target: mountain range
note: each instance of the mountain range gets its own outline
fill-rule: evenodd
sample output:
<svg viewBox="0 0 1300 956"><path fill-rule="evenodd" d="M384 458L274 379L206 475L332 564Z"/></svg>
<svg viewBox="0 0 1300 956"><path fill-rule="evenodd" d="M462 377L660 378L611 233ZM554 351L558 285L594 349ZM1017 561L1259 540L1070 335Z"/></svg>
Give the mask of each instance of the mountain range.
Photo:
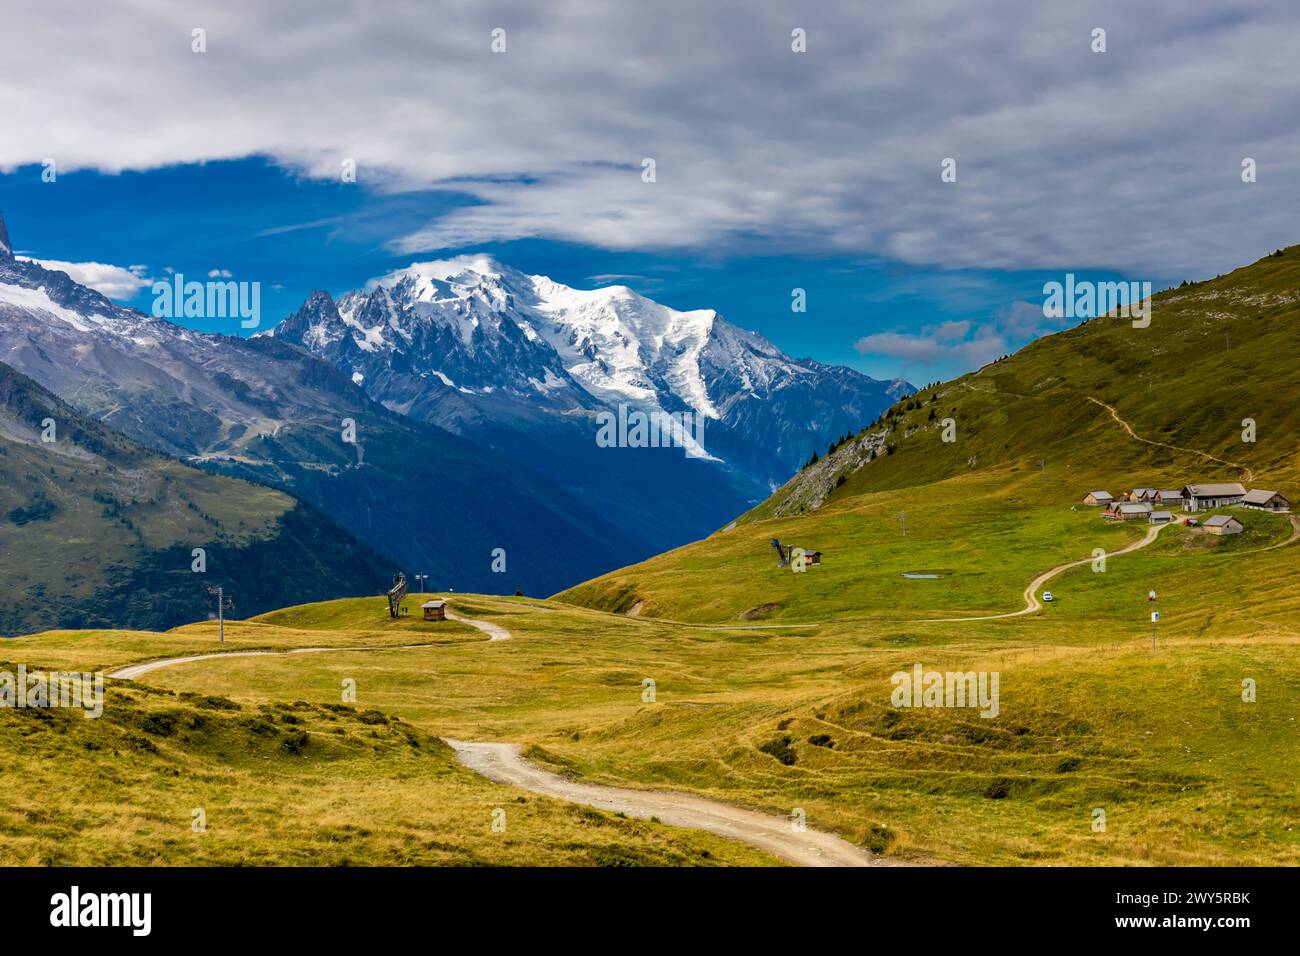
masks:
<svg viewBox="0 0 1300 956"><path fill-rule="evenodd" d="M49 628L168 628L205 617L217 607L206 586L223 585L243 617L280 606L286 596L329 598L345 587L352 594L371 594L388 582L389 560L338 528L319 511L273 489L198 470L150 450L77 411L27 377L0 362L0 606L0 634L10 635Z"/></svg>
<svg viewBox="0 0 1300 956"><path fill-rule="evenodd" d="M385 409L330 365L306 351L280 341L199 333L118 305L62 273L4 253L0 257L0 357L83 414L152 449L195 466L277 487L323 511L345 530L378 549L410 573L426 573L443 588L539 593L651 552L647 542L619 528L549 480L450 432ZM497 548L505 552L504 571L492 571Z"/></svg>
<svg viewBox="0 0 1300 956"><path fill-rule="evenodd" d="M769 494L829 441L856 430L913 388L901 379L883 383L853 370L788 356L761 335L743 330L712 310L677 311L619 285L585 291L513 269L484 254L410 265L338 298L315 291L298 311L263 336L294 343L328 360L385 407L473 438L549 476L662 550L705 535ZM649 414L687 413L704 422L702 461L652 450L623 448L616 455L596 444L598 415L621 407Z"/></svg>
<svg viewBox="0 0 1300 956"><path fill-rule="evenodd" d="M266 486L286 493L334 523L342 548L361 542L409 573L424 573L440 589L546 594L708 533L766 495L817 448L859 427L911 387L784 355L766 339L735 327L712 311L676 312L620 286L583 293L480 257L411 266L336 300L319 292L270 333L251 338L200 333L115 303L59 271L15 255L0 217L0 359L79 415L171 462L242 480L229 493ZM621 405L652 412L691 412L704 420L704 455L690 458L677 448L603 448L595 441L597 416ZM335 582L340 593L374 590L374 566L356 579Z"/></svg>

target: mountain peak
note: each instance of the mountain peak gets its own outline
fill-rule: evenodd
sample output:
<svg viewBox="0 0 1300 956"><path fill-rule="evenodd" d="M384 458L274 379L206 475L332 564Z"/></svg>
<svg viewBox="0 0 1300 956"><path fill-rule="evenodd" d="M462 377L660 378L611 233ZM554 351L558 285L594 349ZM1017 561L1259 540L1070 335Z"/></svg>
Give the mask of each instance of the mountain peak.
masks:
<svg viewBox="0 0 1300 956"><path fill-rule="evenodd" d="M12 249L2 213L0 213L0 258L13 259Z"/></svg>
<svg viewBox="0 0 1300 956"><path fill-rule="evenodd" d="M485 253L474 253L441 260L415 262L408 266L367 282L367 291L379 287L392 287L406 279L419 280L430 280L436 283L464 285L473 282L479 278L495 278L522 277L521 273L501 263L492 256Z"/></svg>

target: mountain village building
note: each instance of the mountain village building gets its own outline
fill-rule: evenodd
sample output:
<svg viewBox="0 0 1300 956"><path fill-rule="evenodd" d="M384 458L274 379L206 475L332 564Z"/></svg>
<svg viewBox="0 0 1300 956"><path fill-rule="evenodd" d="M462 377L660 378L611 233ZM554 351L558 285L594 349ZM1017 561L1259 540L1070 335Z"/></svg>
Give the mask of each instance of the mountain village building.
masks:
<svg viewBox="0 0 1300 956"><path fill-rule="evenodd" d="M1247 492L1243 497L1242 506L1249 509L1279 512L1288 512L1292 509L1289 500L1276 491L1258 489Z"/></svg>
<svg viewBox="0 0 1300 956"><path fill-rule="evenodd" d="M1182 491L1184 510L1193 512L1240 504L1247 492L1242 484L1235 482L1229 483L1210 483L1185 486Z"/></svg>
<svg viewBox="0 0 1300 956"><path fill-rule="evenodd" d="M1234 506L1277 513L1291 513L1291 501L1278 491L1264 489L1248 490L1239 482L1209 482L1185 485L1181 490L1170 489L1138 488L1123 492L1118 500L1106 491L1092 491L1083 496L1083 504L1090 506L1105 506L1102 517L1109 520L1144 520L1156 525L1173 523L1177 520L1171 509L1177 507L1187 512L1199 512ZM1230 516L1214 516L1202 523L1189 518L1184 523L1205 528L1208 533L1219 535L1240 533L1244 528L1239 520Z"/></svg>
<svg viewBox="0 0 1300 956"><path fill-rule="evenodd" d="M1116 503L1107 508L1103 515L1105 517L1124 521L1133 520L1148 520L1153 510L1150 504L1145 502L1128 501Z"/></svg>

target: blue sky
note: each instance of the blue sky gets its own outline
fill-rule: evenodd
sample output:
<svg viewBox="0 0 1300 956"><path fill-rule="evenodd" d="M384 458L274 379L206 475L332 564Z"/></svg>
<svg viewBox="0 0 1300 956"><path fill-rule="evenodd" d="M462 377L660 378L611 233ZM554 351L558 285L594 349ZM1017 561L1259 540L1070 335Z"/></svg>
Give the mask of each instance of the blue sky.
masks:
<svg viewBox="0 0 1300 956"><path fill-rule="evenodd" d="M1291 0L1248 0L1227 16L1215 0L1096 0L1088 5L989 0L975 18L964 0L862 6L857 0L715 4L670 0L649 3L390 0L379 15L366 0L323 0L305 17L296 6L232 0L151 6L126 16L112 4L90 5L71 18L59 5L28 5L18 26L0 31L0 206L18 248L71 267L128 295L169 267L199 279L214 271L261 283L266 323L294 309L312 287L339 293L410 262L486 250L511 266L580 287L619 281L676 308L714 308L790 352L919 383L959 374L1060 326L1042 316L1042 284L1065 276L1149 281L1154 288L1225 272L1297 241L1293 199L1300 188L1300 85L1293 80L1300 7ZM808 291L808 312L789 311L794 287ZM40 182L46 159L59 169L55 184ZM341 182L346 164L356 163L357 183ZM947 159L956 165L952 183L939 176Z"/></svg>
<svg viewBox="0 0 1300 956"><path fill-rule="evenodd" d="M620 283L678 309L714 308L740 326L759 331L790 354L853 367L879 378L905 377L917 384L958 374L995 355L999 341L1014 350L1043 329L1004 321L1016 303L1041 303L1043 282L1060 276L1058 272L926 268L867 256L727 255L724 248L688 254L622 252L545 239L525 239L442 248L421 254L393 251L392 241L477 199L446 190L391 193L295 175L260 157L113 174L85 171L59 175L55 183L42 182L40 166L23 167L0 177L0 203L17 253L37 259L134 267L141 279L167 279L169 269L202 281L213 271L262 284L263 329L296 309L314 288L337 295L413 261L485 250L513 267L584 289ZM1002 324L1002 339L985 338L969 349L941 356L881 354L854 344L875 333L915 334L964 323L980 329ZM179 320L201 331L245 335L237 320ZM154 299L147 284L130 295L117 290L116 299L148 312ZM806 290L807 312L797 313L790 308L793 288Z"/></svg>

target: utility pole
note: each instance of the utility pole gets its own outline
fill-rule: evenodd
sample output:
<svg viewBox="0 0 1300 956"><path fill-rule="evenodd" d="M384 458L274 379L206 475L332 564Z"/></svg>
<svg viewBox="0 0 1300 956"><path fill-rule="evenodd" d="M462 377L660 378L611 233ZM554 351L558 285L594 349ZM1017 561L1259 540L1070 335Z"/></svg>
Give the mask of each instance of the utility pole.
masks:
<svg viewBox="0 0 1300 956"><path fill-rule="evenodd" d="M217 596L218 621L219 625L219 642L224 643L224 610L227 609L227 603L224 597L224 590L223 586L209 586L208 592ZM228 606L233 609L233 600Z"/></svg>
<svg viewBox="0 0 1300 956"><path fill-rule="evenodd" d="M419 593L425 593L424 587L424 583L427 582L428 576L427 574L415 574L414 576L417 582L417 589Z"/></svg>
<svg viewBox="0 0 1300 956"><path fill-rule="evenodd" d="M900 513L900 519L902 526L902 535L906 537L906 515L905 511Z"/></svg>

